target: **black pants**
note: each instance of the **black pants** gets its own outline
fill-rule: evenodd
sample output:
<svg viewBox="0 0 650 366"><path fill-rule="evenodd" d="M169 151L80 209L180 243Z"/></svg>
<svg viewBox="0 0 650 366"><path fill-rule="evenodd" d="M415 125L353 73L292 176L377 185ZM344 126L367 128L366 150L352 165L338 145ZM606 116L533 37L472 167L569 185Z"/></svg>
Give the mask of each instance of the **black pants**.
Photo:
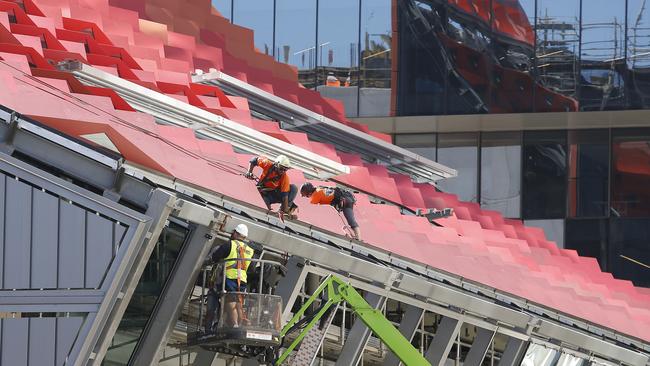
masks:
<svg viewBox="0 0 650 366"><path fill-rule="evenodd" d="M345 203L341 209L341 210L347 221L349 226L352 228L358 227L359 226L357 222L356 221L353 210L354 204L352 203Z"/></svg>
<svg viewBox="0 0 650 366"><path fill-rule="evenodd" d="M279 189L265 192L260 192L261 195L265 203L270 207L271 204L278 203L282 204L282 194ZM298 189L296 185L290 183L290 190L288 193L288 202L289 208L295 207L294 201L298 193Z"/></svg>

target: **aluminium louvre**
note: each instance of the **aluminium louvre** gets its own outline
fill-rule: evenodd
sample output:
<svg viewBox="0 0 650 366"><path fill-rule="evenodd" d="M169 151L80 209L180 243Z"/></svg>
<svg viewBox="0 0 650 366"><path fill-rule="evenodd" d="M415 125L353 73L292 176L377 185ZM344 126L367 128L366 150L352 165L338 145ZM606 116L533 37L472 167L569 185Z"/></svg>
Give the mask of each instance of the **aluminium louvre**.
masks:
<svg viewBox="0 0 650 366"><path fill-rule="evenodd" d="M274 157L281 154L288 156L294 167L303 171L308 175L323 180L342 174L348 174L351 170L345 165L326 158L307 150L280 140L251 128L209 112L200 108L147 88L78 61L66 61L58 64L59 69L70 72L87 85L97 86L112 89L138 111L152 115L158 120L171 125L195 129L197 137L228 142L239 149L252 154Z"/></svg>
<svg viewBox="0 0 650 366"><path fill-rule="evenodd" d="M457 171L385 141L314 112L219 71L212 69L207 73L198 72L192 75L192 82L218 86L227 93L247 98L252 109L279 121L283 124L283 128L305 132L313 139L331 144L342 151L358 153L366 161L385 165L389 170L411 176L415 182L430 182L457 176Z"/></svg>

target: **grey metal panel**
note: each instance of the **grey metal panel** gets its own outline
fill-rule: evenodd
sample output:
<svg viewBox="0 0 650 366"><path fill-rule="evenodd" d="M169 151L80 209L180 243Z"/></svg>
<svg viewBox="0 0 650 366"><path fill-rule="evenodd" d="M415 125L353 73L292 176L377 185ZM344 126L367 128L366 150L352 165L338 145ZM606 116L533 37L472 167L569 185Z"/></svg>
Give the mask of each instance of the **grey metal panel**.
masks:
<svg viewBox="0 0 650 366"><path fill-rule="evenodd" d="M456 338L462 324L459 320L448 317L443 317L440 323L439 323L437 331L426 352L425 357L432 366L440 366L444 365L450 350Z"/></svg>
<svg viewBox="0 0 650 366"><path fill-rule="evenodd" d="M85 244L85 211L79 207L61 200L59 210L60 214L59 225L59 250L58 283L59 288L84 288Z"/></svg>
<svg viewBox="0 0 650 366"><path fill-rule="evenodd" d="M359 362L366 344L370 336L370 329L358 318L354 323L349 333L345 343L337 360L336 366L355 366ZM387 298L376 294L368 292L364 297L370 306L376 309L381 308L384 304Z"/></svg>
<svg viewBox="0 0 650 366"><path fill-rule="evenodd" d="M5 228L5 211L6 204L5 200L6 196L5 192L6 184L6 177L4 174L0 174L0 232L4 234ZM5 248L4 249L5 240L4 242L5 235L0 235L0 288L3 288L4 278L4 256Z"/></svg>
<svg viewBox="0 0 650 366"><path fill-rule="evenodd" d="M406 305L407 307L404 315L400 323L399 330L404 337L410 341L415 333L421 320L424 313L423 309L410 305ZM392 352L391 353L390 349L384 361L383 365L388 366L399 366L400 362L399 358Z"/></svg>
<svg viewBox="0 0 650 366"><path fill-rule="evenodd" d="M32 249L31 288L41 289L46 288L56 288L57 284L58 222L58 198L52 195L39 190L33 190Z"/></svg>
<svg viewBox="0 0 650 366"><path fill-rule="evenodd" d="M113 234L113 256L116 254L119 248L122 243L124 236L127 230L127 227L119 223L114 223Z"/></svg>
<svg viewBox="0 0 650 366"><path fill-rule="evenodd" d="M516 338L509 338L500 360L497 366L514 366L520 364L521 359L525 352L526 347L525 346L527 342Z"/></svg>
<svg viewBox="0 0 650 366"><path fill-rule="evenodd" d="M48 318L30 318L29 323L29 365L37 366L52 365L55 363L56 353L55 345L56 339L56 318L50 317Z"/></svg>
<svg viewBox="0 0 650 366"><path fill-rule="evenodd" d="M2 353L0 356L0 365L22 366L28 364L28 344L29 322L29 318L16 318L14 319L3 319L2 346Z"/></svg>
<svg viewBox="0 0 650 366"><path fill-rule="evenodd" d="M87 253L86 258L86 277L85 288L99 288L108 268L113 256L113 222L105 218L91 212L86 212L86 245L85 252Z"/></svg>
<svg viewBox="0 0 650 366"><path fill-rule="evenodd" d="M31 197L32 188L28 185L13 179L7 179L6 184L6 210L5 223L4 284L3 288L10 289L24 289L30 287L30 266L32 206Z"/></svg>
<svg viewBox="0 0 650 366"><path fill-rule="evenodd" d="M464 364L466 366L480 366L485 356L495 334L495 332L491 330L483 329L485 328L477 328L477 333L469 352L466 357Z"/></svg>
<svg viewBox="0 0 650 366"><path fill-rule="evenodd" d="M85 319L81 317L64 317L56 319L56 366L64 365L74 342Z"/></svg>

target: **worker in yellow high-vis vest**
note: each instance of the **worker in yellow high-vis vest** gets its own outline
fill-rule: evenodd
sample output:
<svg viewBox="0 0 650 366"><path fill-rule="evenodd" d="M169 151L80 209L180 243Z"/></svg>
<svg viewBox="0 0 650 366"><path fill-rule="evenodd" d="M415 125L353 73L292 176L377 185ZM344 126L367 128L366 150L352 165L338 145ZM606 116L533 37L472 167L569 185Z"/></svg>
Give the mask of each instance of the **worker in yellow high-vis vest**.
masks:
<svg viewBox="0 0 650 366"><path fill-rule="evenodd" d="M254 250L247 244L246 239L248 235L248 227L244 224L239 224L235 229L231 235L231 240L227 243L221 245L213 250L209 255L208 261L217 262L223 260L226 267L225 292L246 292L247 288L247 271L251 261L246 259L251 259L254 254ZM237 302L238 297L234 296L229 296L225 305L226 306L224 314L228 316L232 326L237 327L243 322L245 318L241 304ZM214 283L214 280L210 290L216 295L221 289L221 283ZM216 304L210 307L210 296L208 296L208 308L216 309ZM208 316L212 318L210 311L208 311ZM210 325L211 319L206 323ZM238 258L244 260L234 260ZM212 297L216 300L216 296Z"/></svg>

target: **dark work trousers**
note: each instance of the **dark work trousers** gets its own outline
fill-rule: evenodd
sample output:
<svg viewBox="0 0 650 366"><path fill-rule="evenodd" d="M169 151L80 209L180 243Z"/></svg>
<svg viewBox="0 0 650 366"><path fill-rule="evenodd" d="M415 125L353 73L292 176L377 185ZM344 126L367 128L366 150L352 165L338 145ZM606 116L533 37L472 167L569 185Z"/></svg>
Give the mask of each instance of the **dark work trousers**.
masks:
<svg viewBox="0 0 650 366"><path fill-rule="evenodd" d="M279 189L266 192L260 192L261 195L265 203L270 206L271 204L278 203L282 204L282 194ZM296 185L290 183L290 190L288 193L288 203L290 208L295 206L294 201L298 193L298 189Z"/></svg>

